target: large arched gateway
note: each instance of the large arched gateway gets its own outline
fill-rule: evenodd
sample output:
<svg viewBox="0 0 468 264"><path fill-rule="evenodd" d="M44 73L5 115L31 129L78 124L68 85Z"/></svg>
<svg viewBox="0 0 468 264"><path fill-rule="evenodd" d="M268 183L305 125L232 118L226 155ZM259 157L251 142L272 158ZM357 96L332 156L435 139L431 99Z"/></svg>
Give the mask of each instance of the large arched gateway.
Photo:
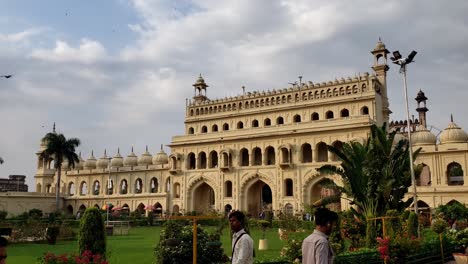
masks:
<svg viewBox="0 0 468 264"><path fill-rule="evenodd" d="M259 215L262 211L267 210L272 210L273 198L272 191L270 187L266 182L259 178L257 178L252 180L245 186L244 190L243 203L242 201L243 208L240 209L245 210L253 216L255 217Z"/></svg>
<svg viewBox="0 0 468 264"><path fill-rule="evenodd" d="M208 212L214 209L215 203L215 194L214 190L210 185L203 181L195 185L194 185L191 193L192 211L195 211L199 213Z"/></svg>

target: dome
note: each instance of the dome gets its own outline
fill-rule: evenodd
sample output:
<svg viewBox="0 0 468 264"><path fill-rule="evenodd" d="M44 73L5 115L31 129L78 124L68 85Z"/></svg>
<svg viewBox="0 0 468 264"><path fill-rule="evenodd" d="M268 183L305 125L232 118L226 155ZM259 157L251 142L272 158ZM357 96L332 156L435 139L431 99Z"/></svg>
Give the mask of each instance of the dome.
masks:
<svg viewBox="0 0 468 264"><path fill-rule="evenodd" d="M98 169L104 169L108 167L109 163L109 159L106 154L106 149L104 152L104 156L100 157L96 164Z"/></svg>
<svg viewBox="0 0 468 264"><path fill-rule="evenodd" d="M153 164L158 165L167 164L168 162L168 156L164 151L161 144L161 148L160 152L155 155L154 154L153 160Z"/></svg>
<svg viewBox="0 0 468 264"><path fill-rule="evenodd" d="M82 170L84 166L85 161L83 159L81 155L81 151L78 156L79 162L76 162L75 165L75 169L78 170Z"/></svg>
<svg viewBox="0 0 468 264"><path fill-rule="evenodd" d="M131 153L125 158L124 159L123 164L128 167L129 166L133 167L138 165L138 157L134 154L133 149L133 147L132 146Z"/></svg>
<svg viewBox="0 0 468 264"><path fill-rule="evenodd" d="M148 152L148 148L146 145L146 150L138 159L138 165L144 166L147 165L151 165L152 163L152 155Z"/></svg>
<svg viewBox="0 0 468 264"><path fill-rule="evenodd" d="M440 135L440 142L441 144L450 143L463 143L467 142L468 136L466 132L459 127L452 121L448 126Z"/></svg>
<svg viewBox="0 0 468 264"><path fill-rule="evenodd" d="M386 47L384 43L379 39L379 41L377 42L375 47L374 50L382 50L386 49Z"/></svg>
<svg viewBox="0 0 468 264"><path fill-rule="evenodd" d="M435 145L437 140L435 135L425 128L421 126L419 126L417 131L413 133L412 132L411 138L412 144L417 145Z"/></svg>
<svg viewBox="0 0 468 264"><path fill-rule="evenodd" d="M397 132L394 137L393 144L394 145L395 145L402 140L407 140L407 137L401 133L399 133Z"/></svg>
<svg viewBox="0 0 468 264"><path fill-rule="evenodd" d="M93 154L93 150L90 157L90 158L87 159L84 163L84 169L95 169L96 167L96 160Z"/></svg>
<svg viewBox="0 0 468 264"><path fill-rule="evenodd" d="M111 167L122 167L123 165L123 158L120 154L119 148L118 151L116 155L111 159Z"/></svg>

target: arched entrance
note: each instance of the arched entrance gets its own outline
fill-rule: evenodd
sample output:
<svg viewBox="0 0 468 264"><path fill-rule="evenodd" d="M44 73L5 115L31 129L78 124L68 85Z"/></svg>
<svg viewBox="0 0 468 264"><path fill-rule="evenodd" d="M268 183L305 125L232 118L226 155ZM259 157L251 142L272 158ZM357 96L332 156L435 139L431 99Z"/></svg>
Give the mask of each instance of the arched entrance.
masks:
<svg viewBox="0 0 468 264"><path fill-rule="evenodd" d="M157 216L161 217L163 212L163 208L161 204L158 202L154 204L154 211L156 215Z"/></svg>
<svg viewBox="0 0 468 264"><path fill-rule="evenodd" d="M325 178L314 184L312 186L310 190L310 201L309 199L310 204L313 204L319 202L324 198L330 196L336 195L337 194L337 190L330 188L324 187L332 180ZM341 211L341 204L342 203L338 202L336 203L332 203L327 205L326 207L331 210L336 211Z"/></svg>
<svg viewBox="0 0 468 264"><path fill-rule="evenodd" d="M68 205L67 208L66 212L67 212L68 215L73 215L73 206L72 205Z"/></svg>
<svg viewBox="0 0 468 264"><path fill-rule="evenodd" d="M215 194L213 188L205 182L201 182L200 184L195 187L194 188L192 194L192 210L197 212L199 213L208 212L213 209L214 209L215 201Z"/></svg>
<svg viewBox="0 0 468 264"><path fill-rule="evenodd" d="M252 216L255 217L259 216L261 212L267 210L271 210L272 204L272 191L269 185L259 179L252 183L246 190L246 195L245 199L247 212Z"/></svg>

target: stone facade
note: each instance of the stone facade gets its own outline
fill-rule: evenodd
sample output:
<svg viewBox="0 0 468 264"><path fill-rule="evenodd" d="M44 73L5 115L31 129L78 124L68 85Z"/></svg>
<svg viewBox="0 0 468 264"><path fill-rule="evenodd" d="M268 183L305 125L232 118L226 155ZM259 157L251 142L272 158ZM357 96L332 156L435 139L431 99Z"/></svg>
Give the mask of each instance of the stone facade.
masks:
<svg viewBox="0 0 468 264"><path fill-rule="evenodd" d="M388 122L390 113L386 80L388 51L380 40L371 52L374 58L373 72L321 83L300 83L284 89L244 93L240 96L211 100L206 95L208 87L201 75L194 85L195 96L187 102L184 134L172 137L169 156L162 150L154 156L147 151L137 157L132 150L128 156L122 157L119 150L112 158L105 154L97 160L92 153L88 160L83 160L73 169L64 166L60 185L66 208L72 213L90 206L101 207L108 201L117 206L128 206L131 211L151 205L167 213L182 213L192 211L204 212L214 210L221 212L232 209L242 209L256 216L263 210L283 210L292 213L302 211L305 204L310 204L325 196L330 195L333 190L322 188L319 184L325 177L317 175L316 169L325 164L339 164L339 160L326 150L326 145L330 144L339 148L343 143L354 140L363 142L369 135L371 125ZM414 131L414 146L424 148L416 163L428 166L418 180L418 196L425 205L433 207L455 199L461 202L468 202L467 179L465 173L467 166L467 135L453 123L440 135L440 145L435 135L430 136L425 123L417 121L418 129ZM43 160L39 154L45 145L41 145L38 155L36 179L36 191L43 193L54 193L56 179L51 160ZM339 204L334 205L336 209L346 209L350 205L343 199ZM392 129L405 130L402 122L392 122ZM339 184L339 178L329 177ZM425 105L417 108L426 112Z"/></svg>
<svg viewBox="0 0 468 264"><path fill-rule="evenodd" d="M0 178L0 192L7 192L11 191L22 192L27 192L29 187L25 184L25 180L26 176L24 175L9 175L9 177L7 178Z"/></svg>

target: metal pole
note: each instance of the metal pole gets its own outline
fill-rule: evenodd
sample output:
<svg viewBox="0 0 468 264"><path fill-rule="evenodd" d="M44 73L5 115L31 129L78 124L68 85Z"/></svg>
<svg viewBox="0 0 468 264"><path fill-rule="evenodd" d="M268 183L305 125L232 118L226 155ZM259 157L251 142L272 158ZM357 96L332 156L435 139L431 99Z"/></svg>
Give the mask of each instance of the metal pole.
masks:
<svg viewBox="0 0 468 264"><path fill-rule="evenodd" d="M407 82L406 71L406 64L402 64L401 67L401 72L403 75L404 86L405 100L406 105L407 123L407 130L409 145L410 170L411 176L411 180L413 187L413 196L414 210L417 217L417 219L419 215L418 211L417 198L416 184L414 171L413 164L413 155L411 137L411 133L410 118L408 102ZM419 233L419 226L418 228L418 235Z"/></svg>
<svg viewBox="0 0 468 264"><path fill-rule="evenodd" d="M111 158L109 158L108 171L108 177L107 194L107 199L106 208L107 212L106 217L106 226L109 225L109 196L111 181Z"/></svg>

